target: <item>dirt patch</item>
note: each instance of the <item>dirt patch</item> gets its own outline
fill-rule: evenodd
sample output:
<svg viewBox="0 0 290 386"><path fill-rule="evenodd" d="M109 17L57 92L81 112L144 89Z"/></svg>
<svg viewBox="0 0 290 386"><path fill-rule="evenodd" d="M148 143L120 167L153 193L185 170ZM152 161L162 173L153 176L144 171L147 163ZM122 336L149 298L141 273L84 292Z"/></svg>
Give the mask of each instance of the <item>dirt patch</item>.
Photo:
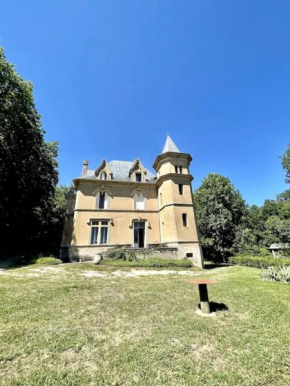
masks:
<svg viewBox="0 0 290 386"><path fill-rule="evenodd" d="M182 270L183 271L171 270L147 270L133 269L129 271L119 271L109 272L103 273L105 272L88 271L84 271L80 273L82 276L89 277L131 277L135 278L147 276L164 275L175 275L192 276L196 276L200 274L198 272Z"/></svg>
<svg viewBox="0 0 290 386"><path fill-rule="evenodd" d="M82 274L81 275L89 278L92 277L105 277L109 275L100 272L94 271L84 271L80 273Z"/></svg>

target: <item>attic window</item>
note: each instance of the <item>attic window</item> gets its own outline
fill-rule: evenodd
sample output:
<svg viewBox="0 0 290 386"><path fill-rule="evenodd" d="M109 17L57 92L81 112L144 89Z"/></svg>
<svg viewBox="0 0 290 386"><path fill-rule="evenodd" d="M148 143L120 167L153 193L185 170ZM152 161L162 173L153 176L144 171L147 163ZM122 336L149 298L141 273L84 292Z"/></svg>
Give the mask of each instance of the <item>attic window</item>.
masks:
<svg viewBox="0 0 290 386"><path fill-rule="evenodd" d="M136 182L141 182L142 178L141 173L136 173Z"/></svg>
<svg viewBox="0 0 290 386"><path fill-rule="evenodd" d="M107 179L107 175L105 171L104 170L101 174L100 179L102 180L106 180Z"/></svg>

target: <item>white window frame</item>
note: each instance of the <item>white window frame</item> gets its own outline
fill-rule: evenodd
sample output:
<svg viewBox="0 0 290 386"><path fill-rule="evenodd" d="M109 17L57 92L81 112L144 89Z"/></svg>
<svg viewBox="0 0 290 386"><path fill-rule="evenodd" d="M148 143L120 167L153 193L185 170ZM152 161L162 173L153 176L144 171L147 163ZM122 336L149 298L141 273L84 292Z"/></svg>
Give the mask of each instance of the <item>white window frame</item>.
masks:
<svg viewBox="0 0 290 386"><path fill-rule="evenodd" d="M103 210L109 209L108 208L108 193L103 191L99 191L96 196L96 209ZM104 208L100 208L99 206L100 202L100 196L101 194L105 194L104 204Z"/></svg>
<svg viewBox="0 0 290 386"><path fill-rule="evenodd" d="M108 219L91 219L90 222L90 227L89 244L92 245L101 245L99 246L105 245L109 245L110 225L110 220ZM103 228L107 228L107 232L106 243L101 243L101 229ZM98 228L97 242L96 243L92 242L93 230L94 228ZM102 224L102 222L106 222L108 224L106 225ZM94 222L96 223L98 224L94 224Z"/></svg>
<svg viewBox="0 0 290 386"><path fill-rule="evenodd" d="M103 180L107 180L107 173L104 171L103 171L100 176L100 179Z"/></svg>
<svg viewBox="0 0 290 386"><path fill-rule="evenodd" d="M139 183L143 181L142 174L141 170L140 172L136 172L135 175L135 181ZM140 176L140 181L137 181L137 175Z"/></svg>

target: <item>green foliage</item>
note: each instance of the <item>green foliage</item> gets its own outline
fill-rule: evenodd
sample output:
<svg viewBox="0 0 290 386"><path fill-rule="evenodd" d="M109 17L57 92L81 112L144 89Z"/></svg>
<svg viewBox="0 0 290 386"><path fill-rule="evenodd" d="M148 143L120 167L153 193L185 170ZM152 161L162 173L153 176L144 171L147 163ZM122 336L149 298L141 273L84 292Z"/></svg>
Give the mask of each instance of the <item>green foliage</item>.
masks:
<svg viewBox="0 0 290 386"><path fill-rule="evenodd" d="M256 255L255 248L263 247L268 248L273 243L290 243L290 201L288 200L290 193L290 191L285 191L277 196L277 200L266 200L262 207L252 206L246 209L246 221L240 228L236 240L236 250L238 254L249 254Z"/></svg>
<svg viewBox="0 0 290 386"><path fill-rule="evenodd" d="M287 284L285 283L290 283L290 266L284 266L280 267L270 267L265 271L261 274L262 281L263 280L268 281L281 282Z"/></svg>
<svg viewBox="0 0 290 386"><path fill-rule="evenodd" d="M226 261L230 255L236 252L236 239L238 234L242 232L242 225L245 221L246 209L245 203L241 195L230 182L228 178L215 174L209 174L203 181L201 185L196 191L194 195L194 200L197 222L205 258L217 261Z"/></svg>
<svg viewBox="0 0 290 386"><path fill-rule="evenodd" d="M290 189L287 190L277 195L277 202L286 202L290 201Z"/></svg>
<svg viewBox="0 0 290 386"><path fill-rule="evenodd" d="M52 257L40 257L42 258L38 258L35 262L35 264L54 265L62 264L62 261L59 259Z"/></svg>
<svg viewBox="0 0 290 386"><path fill-rule="evenodd" d="M106 259L115 260L127 261L129 262L137 260L136 254L135 253L133 249L115 249L110 251L105 255Z"/></svg>
<svg viewBox="0 0 290 386"><path fill-rule="evenodd" d="M266 245L270 245L272 243L289 243L290 241L290 219L281 219L277 216L272 216L267 219L267 220L265 224L265 243Z"/></svg>
<svg viewBox="0 0 290 386"><path fill-rule="evenodd" d="M229 259L230 263L240 265L258 268L260 268L277 267L290 266L290 259L282 258L264 257L260 256L242 255L240 256L236 256L232 257Z"/></svg>
<svg viewBox="0 0 290 386"><path fill-rule="evenodd" d="M46 218L43 218L42 225L42 233L40 237L42 244L41 252L46 253L58 255L62 234L67 206L67 199L69 191L69 188L65 186L56 187L53 197L53 202L46 214Z"/></svg>
<svg viewBox="0 0 290 386"><path fill-rule="evenodd" d="M284 154L281 158L282 158L282 166L286 173L285 180L286 183L290 183L290 143L289 143L287 148Z"/></svg>
<svg viewBox="0 0 290 386"><path fill-rule="evenodd" d="M13 251L27 252L33 244L37 249L43 243L41 239L44 229L49 221L48 215L52 209L54 201L54 191L58 180L57 163L56 159L58 150L57 142L49 143L44 142L44 131L41 125L41 120L34 103L32 84L23 80L16 72L14 66L7 62L2 48L0 46L0 181L0 222L1 248L14 249Z"/></svg>
<svg viewBox="0 0 290 386"><path fill-rule="evenodd" d="M172 267L181 268L192 268L193 266L191 261L187 259L180 260L176 259L147 258L143 259L137 259L133 261L123 260L117 260L105 259L101 261L101 265L104 265L120 267L141 267L168 268Z"/></svg>

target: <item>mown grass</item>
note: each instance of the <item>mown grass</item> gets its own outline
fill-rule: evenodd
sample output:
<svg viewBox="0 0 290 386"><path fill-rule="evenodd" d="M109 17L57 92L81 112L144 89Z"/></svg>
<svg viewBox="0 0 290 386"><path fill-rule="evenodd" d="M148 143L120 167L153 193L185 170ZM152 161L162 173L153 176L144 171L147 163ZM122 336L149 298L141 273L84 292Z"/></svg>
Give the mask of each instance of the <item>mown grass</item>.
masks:
<svg viewBox="0 0 290 386"><path fill-rule="evenodd" d="M0 385L231 385L290 385L290 337L289 333L290 297L290 287L284 284L260 281L260 270L240 266L219 268L206 271L191 271L193 275L215 277L219 283L208 288L211 300L226 304L229 311L217 312L216 317L208 318L197 316L198 293L196 286L187 283L190 278L182 270L177 274L137 277L117 276L120 272L124 275L131 273L131 269L118 269L110 267L95 267L90 264L76 264L53 267L28 267L4 271L0 275L1 284L0 301Z"/></svg>

